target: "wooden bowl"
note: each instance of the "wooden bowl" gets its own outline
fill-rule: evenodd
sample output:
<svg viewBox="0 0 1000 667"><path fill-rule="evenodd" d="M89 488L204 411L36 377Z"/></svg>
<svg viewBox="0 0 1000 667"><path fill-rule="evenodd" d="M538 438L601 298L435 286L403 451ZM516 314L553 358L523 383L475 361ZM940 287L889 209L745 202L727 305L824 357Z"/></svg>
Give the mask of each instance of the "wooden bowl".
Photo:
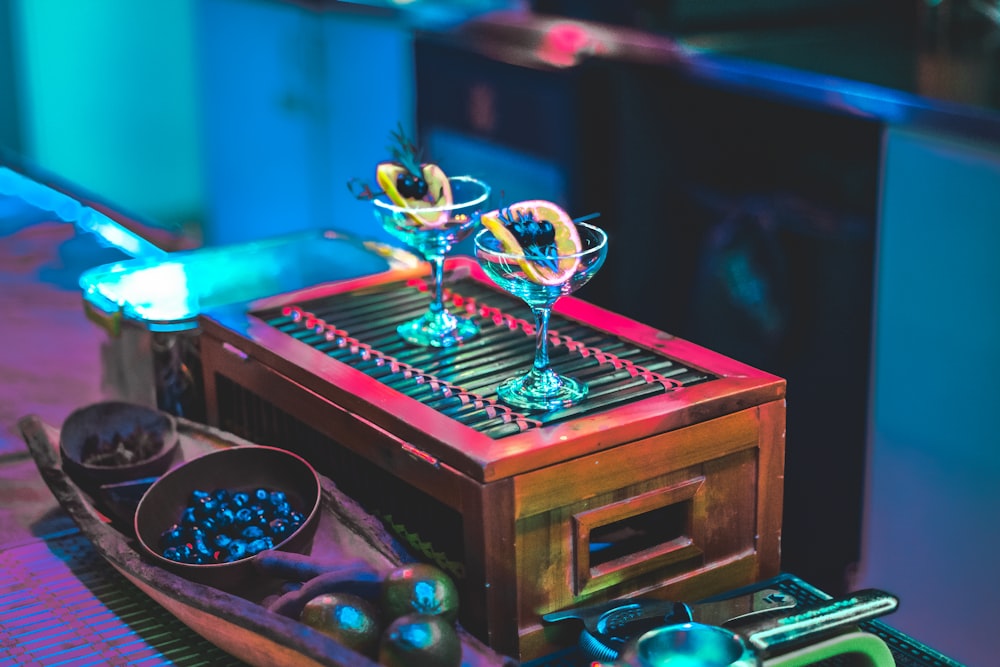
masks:
<svg viewBox="0 0 1000 667"><path fill-rule="evenodd" d="M252 492L258 488L284 492L291 507L305 516L300 527L273 548L277 550L304 553L310 550L320 517L321 495L320 479L314 468L301 457L285 450L262 446L239 446L218 450L188 461L165 474L148 489L138 504L134 519L134 529L141 549L155 564L193 581L229 591L237 590L252 578L255 572L254 555L228 563L195 564L182 563L163 557L159 547L160 538L164 531L179 523L193 491L225 489L231 492Z"/></svg>
<svg viewBox="0 0 1000 667"><path fill-rule="evenodd" d="M92 494L101 486L162 475L172 465L179 449L179 439L174 417L161 411L141 405L118 401L105 401L79 408L69 415L63 424L60 433L60 448L63 469L77 485ZM120 440L122 449L140 457L131 462L113 461L110 456L105 464L88 463L88 453L93 452L98 442L106 445ZM146 452L137 454L136 449L143 440Z"/></svg>

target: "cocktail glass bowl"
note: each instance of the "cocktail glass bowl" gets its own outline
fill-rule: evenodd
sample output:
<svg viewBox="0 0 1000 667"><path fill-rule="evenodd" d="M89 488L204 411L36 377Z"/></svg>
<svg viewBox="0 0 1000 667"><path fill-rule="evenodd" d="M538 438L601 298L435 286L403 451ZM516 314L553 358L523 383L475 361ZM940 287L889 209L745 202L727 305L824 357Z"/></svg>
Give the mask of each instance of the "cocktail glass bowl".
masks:
<svg viewBox="0 0 1000 667"><path fill-rule="evenodd" d="M489 277L504 290L524 300L531 309L535 320L536 338L535 352L532 368L524 375L506 380L497 389L499 399L515 408L530 411L547 411L571 406L584 399L588 391L587 384L577 379L558 374L550 365L548 350L548 324L552 307L560 297L571 294L588 282L604 263L607 253L607 237L604 231L590 224L578 223L577 228L582 247L578 252L560 255L556 258L509 252L487 228L479 231L474 239L477 259ZM546 263L554 260L560 265L567 265L563 260L571 260L574 269L552 285L536 282L525 270L524 265L528 262Z"/></svg>
<svg viewBox="0 0 1000 667"><path fill-rule="evenodd" d="M481 213L490 198L490 187L482 181L467 176L449 178L453 199L451 205L416 209L400 206L392 202L383 194L373 199L376 218L390 234L417 252L431 264L434 292L428 308L422 315L399 326L396 330L404 340L416 345L438 347L451 347L478 334L478 326L470 319L457 317L446 308L443 302L443 266L445 257L454 245L466 238L479 223Z"/></svg>

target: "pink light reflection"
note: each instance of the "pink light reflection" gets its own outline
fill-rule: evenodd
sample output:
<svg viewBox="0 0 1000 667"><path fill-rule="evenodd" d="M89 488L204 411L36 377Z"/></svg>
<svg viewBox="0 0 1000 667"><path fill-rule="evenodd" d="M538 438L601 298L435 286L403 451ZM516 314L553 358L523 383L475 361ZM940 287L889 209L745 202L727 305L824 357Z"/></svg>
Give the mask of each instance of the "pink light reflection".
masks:
<svg viewBox="0 0 1000 667"><path fill-rule="evenodd" d="M594 33L578 23L570 22L555 23L545 30L541 42L536 50L537 57L544 62L559 67L567 67L575 65L578 61L581 55L590 55L606 53L608 48Z"/></svg>

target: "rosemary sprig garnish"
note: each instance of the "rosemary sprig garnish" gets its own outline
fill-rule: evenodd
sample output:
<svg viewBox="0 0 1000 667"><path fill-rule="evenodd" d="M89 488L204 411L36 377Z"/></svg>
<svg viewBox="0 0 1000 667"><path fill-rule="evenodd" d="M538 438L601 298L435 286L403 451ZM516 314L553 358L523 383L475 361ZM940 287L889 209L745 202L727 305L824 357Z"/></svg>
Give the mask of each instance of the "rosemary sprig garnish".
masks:
<svg viewBox="0 0 1000 667"><path fill-rule="evenodd" d="M406 135L401 122L399 122L397 131L390 133L395 140L397 145L387 147L395 160L405 168L414 176L418 178L423 178L423 173L421 168L422 158L422 149L416 146Z"/></svg>

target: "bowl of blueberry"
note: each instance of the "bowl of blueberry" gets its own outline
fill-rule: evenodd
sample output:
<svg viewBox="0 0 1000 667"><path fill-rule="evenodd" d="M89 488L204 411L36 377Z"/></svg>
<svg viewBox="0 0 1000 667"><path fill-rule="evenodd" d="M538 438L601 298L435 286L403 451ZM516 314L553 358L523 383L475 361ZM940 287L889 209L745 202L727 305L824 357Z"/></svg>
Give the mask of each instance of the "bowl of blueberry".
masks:
<svg viewBox="0 0 1000 667"><path fill-rule="evenodd" d="M221 449L187 461L159 478L144 494L135 512L134 527L140 548L155 563L190 580L227 590L237 589L248 581L254 573L253 559L257 554L272 549L306 554L310 549L320 517L321 487L317 472L307 461L295 454L278 448L248 445Z"/></svg>

